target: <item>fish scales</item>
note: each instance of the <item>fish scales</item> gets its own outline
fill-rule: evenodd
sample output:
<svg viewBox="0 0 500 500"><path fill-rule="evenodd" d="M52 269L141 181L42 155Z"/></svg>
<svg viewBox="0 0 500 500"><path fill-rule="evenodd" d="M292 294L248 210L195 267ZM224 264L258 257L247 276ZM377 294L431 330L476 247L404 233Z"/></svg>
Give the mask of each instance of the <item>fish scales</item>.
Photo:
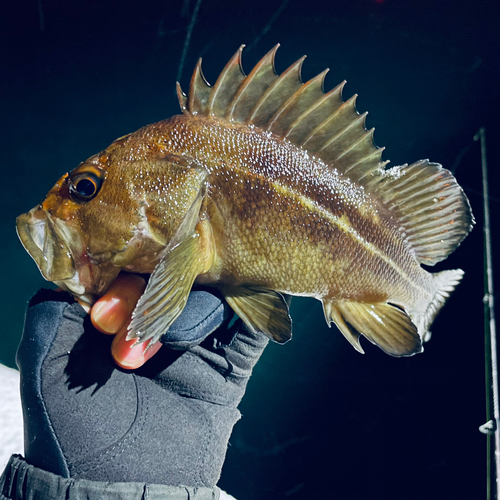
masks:
<svg viewBox="0 0 500 500"><path fill-rule="evenodd" d="M224 233L230 236L217 244L228 275L237 284L251 282L287 293L300 289L302 295L340 297L345 299L375 301L391 299L397 303L406 303L419 295L411 289L424 290L429 295L432 289L424 271L409 257L403 240L389 213L358 186L286 141L255 129L231 125L216 119L181 116L161 123L161 127L146 131L145 136L153 135L153 144L158 145L158 152L171 152L192 157L210 172L208 193L221 211L226 225ZM139 136L137 141L143 144L144 138Z"/></svg>
<svg viewBox="0 0 500 500"><path fill-rule="evenodd" d="M343 103L341 96L343 84L324 95L320 87L325 72L302 85L300 78L301 59L278 77L273 70L275 47L246 77L241 70L241 49L232 58L212 88L203 80L200 63L195 69L188 97L177 88L183 114L145 127L118 140L59 180L42 204L17 219L19 237L45 277L90 303L102 294L120 271L151 273L150 281L134 312L128 337L155 343L180 314L194 282L217 287L234 310L252 331L261 331L280 343L291 338L291 321L283 294L314 297L322 302L327 323L334 322L349 342L361 353L360 334L394 357L420 353L433 319L463 275L459 269L432 274L420 267L444 260L469 233L473 220L466 196L448 171L426 160L386 170L380 150L373 143L373 132L364 128L365 115L356 113L354 97Z"/></svg>

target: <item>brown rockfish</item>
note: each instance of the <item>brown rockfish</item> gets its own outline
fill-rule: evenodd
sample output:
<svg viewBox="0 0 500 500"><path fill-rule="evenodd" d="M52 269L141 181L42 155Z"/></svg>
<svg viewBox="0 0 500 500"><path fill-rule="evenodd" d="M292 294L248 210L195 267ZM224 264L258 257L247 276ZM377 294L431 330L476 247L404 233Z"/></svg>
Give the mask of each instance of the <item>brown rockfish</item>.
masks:
<svg viewBox="0 0 500 500"><path fill-rule="evenodd" d="M90 304L104 293L120 271L151 274L145 293L137 304L129 330L129 338L157 341L181 313L194 282L216 287L248 327L282 343L291 338L291 321L283 294L311 297L321 300L328 325L333 321L351 344L361 353L360 333L392 356L405 356L420 352L434 317L461 278L461 269L432 274L420 267L444 260L460 243L472 228L473 220L468 200L450 172L427 160L388 169L381 159L383 149L374 146L373 130L365 130L365 114L357 114L354 96L344 102L341 96L343 83L326 94L322 91L326 71L302 84L300 75L303 57L278 76L274 69L275 46L246 76L241 69L241 47L211 87L204 79L199 61L192 77L188 96L177 86L182 114L146 127L119 139L60 179L41 204L16 220L20 239L37 264L43 276Z"/></svg>

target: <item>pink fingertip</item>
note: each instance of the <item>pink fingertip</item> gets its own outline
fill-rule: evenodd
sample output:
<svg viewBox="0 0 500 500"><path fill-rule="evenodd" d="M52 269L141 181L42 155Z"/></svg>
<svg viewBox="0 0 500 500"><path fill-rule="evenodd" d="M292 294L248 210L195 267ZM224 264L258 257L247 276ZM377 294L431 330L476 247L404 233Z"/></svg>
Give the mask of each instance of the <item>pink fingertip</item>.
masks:
<svg viewBox="0 0 500 500"><path fill-rule="evenodd" d="M148 342L136 344L136 339L126 340L126 331L116 336L112 344L111 351L116 363L123 368L128 369L137 369L158 352L162 344L159 342L156 343L148 349Z"/></svg>

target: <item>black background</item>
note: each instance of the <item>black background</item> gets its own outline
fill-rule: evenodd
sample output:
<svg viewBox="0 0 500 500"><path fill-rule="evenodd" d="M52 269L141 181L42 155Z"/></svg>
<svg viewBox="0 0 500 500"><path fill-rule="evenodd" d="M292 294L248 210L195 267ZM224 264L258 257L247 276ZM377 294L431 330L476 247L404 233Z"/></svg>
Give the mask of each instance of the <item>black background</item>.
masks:
<svg viewBox="0 0 500 500"><path fill-rule="evenodd" d="M3 327L0 342L0 361L12 366L27 299L44 281L16 239L14 218L38 203L60 175L126 133L179 112L174 87L178 75L185 89L197 58L203 55L205 76L211 83L240 44L247 43L243 63L247 72L277 41L281 43L276 62L278 73L305 53L304 81L328 67L327 90L346 78L345 98L358 92L358 111L369 110L367 127L376 126L375 141L387 149L383 156L393 165L429 158L453 170L470 199L477 222L475 230L440 269L460 267L466 271L465 279L435 322L432 339L422 355L407 359L392 359L364 341L366 356L357 354L335 329L327 329L319 302L299 298L292 306L295 338L285 346L270 345L257 367L241 406L243 417L234 430L220 485L240 500L332 498L337 499L438 500L484 498L486 489L486 439L477 429L485 420L484 384L482 207L480 149L473 138L480 127L486 127L494 252L498 247L498 176L499 42L496 2L377 0L330 1L276 0L96 1L29 0L5 5L0 20L1 200L1 296ZM189 25L197 4L199 10L183 65L181 61Z"/></svg>

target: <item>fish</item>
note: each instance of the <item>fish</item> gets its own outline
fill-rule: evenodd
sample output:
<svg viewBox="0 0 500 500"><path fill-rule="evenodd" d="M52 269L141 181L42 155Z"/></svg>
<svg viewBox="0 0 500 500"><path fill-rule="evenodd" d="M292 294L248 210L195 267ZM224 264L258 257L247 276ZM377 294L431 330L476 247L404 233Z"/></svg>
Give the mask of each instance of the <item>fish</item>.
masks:
<svg viewBox="0 0 500 500"><path fill-rule="evenodd" d="M344 101L341 94L346 81L325 93L324 79L328 69L303 84L301 77L303 56L280 75L275 72L276 45L246 76L242 68L242 45L229 61L212 87L205 79L199 59L186 95L177 82L177 94L182 113L120 138L59 179L41 204L17 218L16 227L21 241L44 277L91 306L121 272L150 274L148 284L132 315L127 338L156 343L183 311L193 285L214 287L252 332L262 332L278 343L285 343L293 334L287 296L313 297L322 303L327 325L334 323L354 349L362 353L361 335L393 357L409 356L422 351L433 320L464 275L460 268L432 273L424 268L445 260L471 231L474 221L469 201L453 175L439 164L424 160L389 168L374 140L374 129L365 129L366 114L356 111L356 95Z"/></svg>

